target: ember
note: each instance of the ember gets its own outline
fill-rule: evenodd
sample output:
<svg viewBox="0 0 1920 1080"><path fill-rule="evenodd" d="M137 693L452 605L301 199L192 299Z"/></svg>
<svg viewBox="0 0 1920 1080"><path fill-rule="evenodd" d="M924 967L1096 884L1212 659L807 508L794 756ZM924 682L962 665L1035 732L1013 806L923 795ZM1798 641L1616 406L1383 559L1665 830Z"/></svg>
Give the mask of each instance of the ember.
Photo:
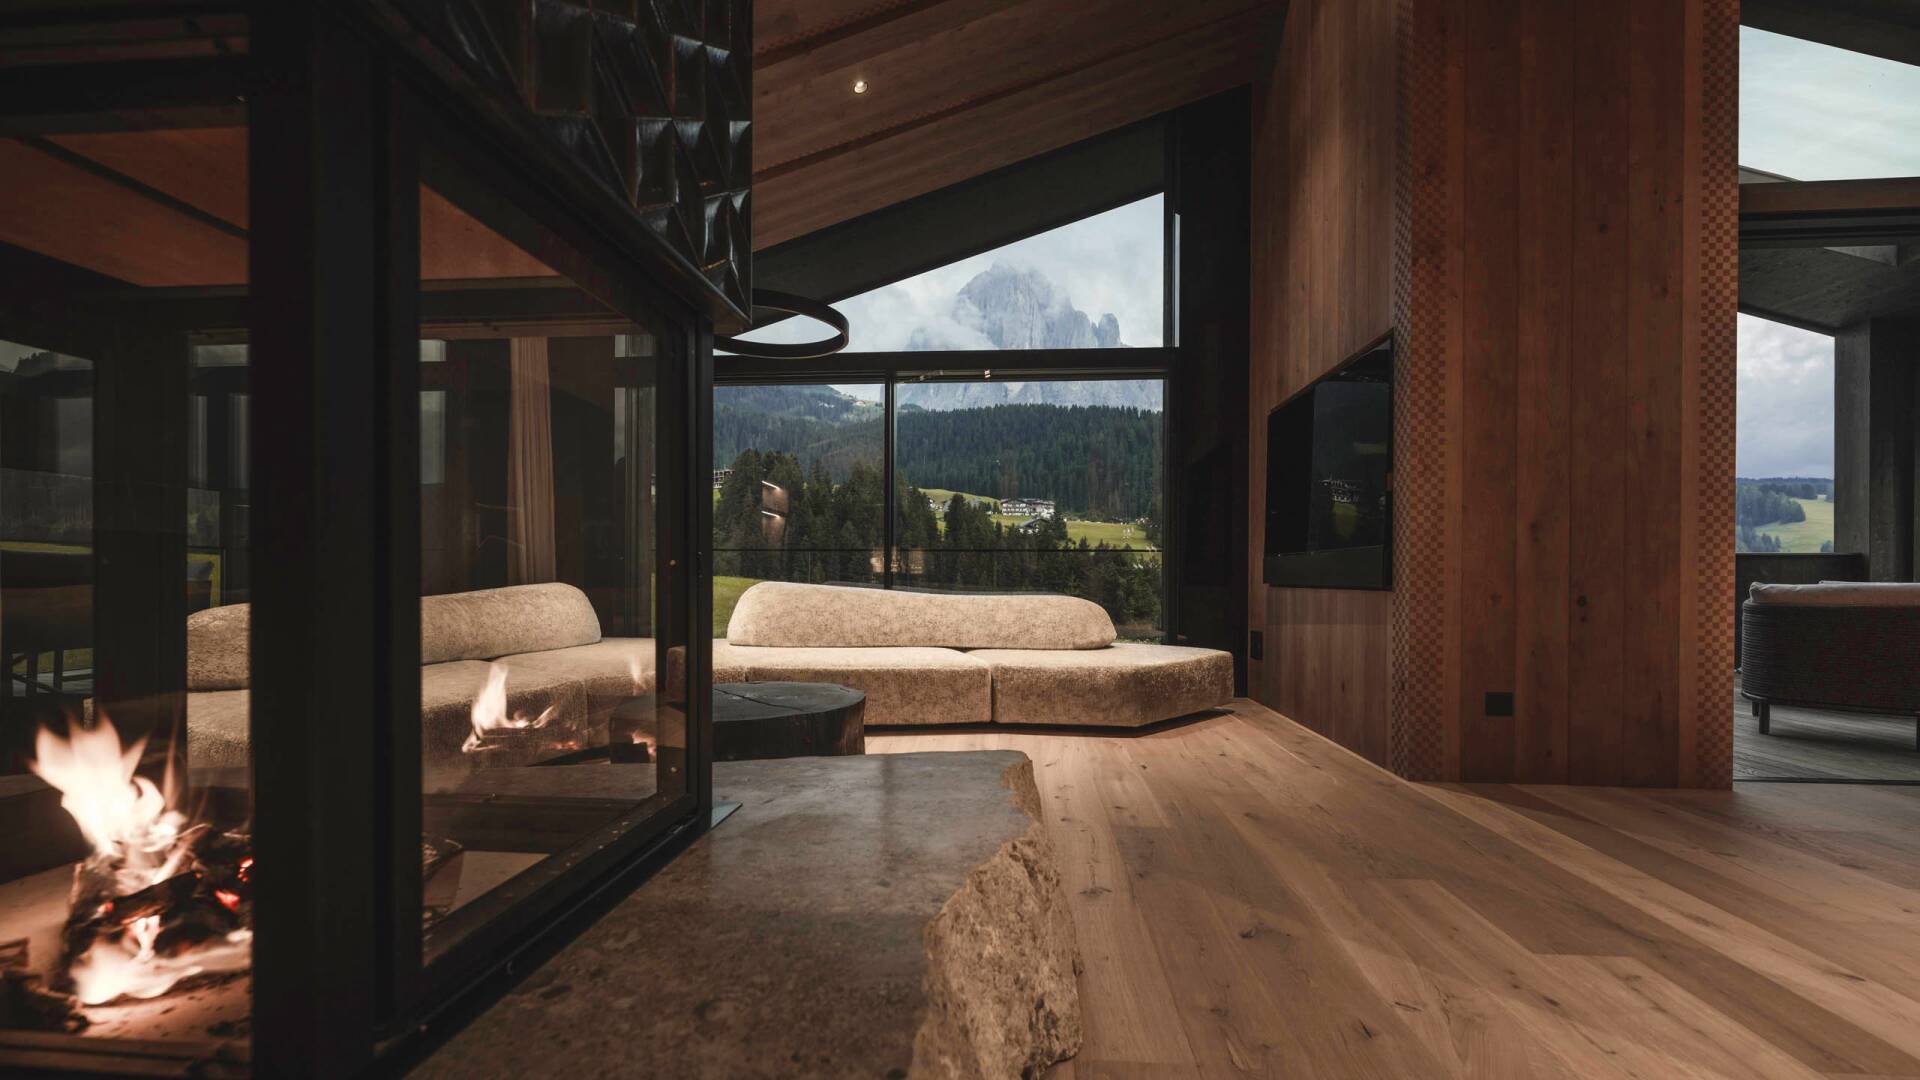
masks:
<svg viewBox="0 0 1920 1080"><path fill-rule="evenodd" d="M193 823L178 808L172 767L168 767L164 790L136 772L146 741L124 747L112 723L103 715L92 729L73 724L64 738L43 726L37 737L32 770L62 794L61 806L71 814L94 850L75 869L55 989L71 991L83 1005L98 1005L124 997L152 999L194 975L244 972L251 962L249 835L241 831L216 831L204 823Z"/></svg>

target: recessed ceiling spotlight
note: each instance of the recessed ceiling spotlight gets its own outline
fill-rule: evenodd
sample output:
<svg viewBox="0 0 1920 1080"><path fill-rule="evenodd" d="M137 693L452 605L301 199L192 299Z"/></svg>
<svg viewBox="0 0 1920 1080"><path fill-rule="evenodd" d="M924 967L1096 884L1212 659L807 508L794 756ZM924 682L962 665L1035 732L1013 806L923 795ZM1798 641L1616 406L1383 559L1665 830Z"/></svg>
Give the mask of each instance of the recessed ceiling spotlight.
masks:
<svg viewBox="0 0 1920 1080"><path fill-rule="evenodd" d="M863 79L856 79L852 86L853 92L857 95L861 95L867 93L869 87L867 81Z"/></svg>

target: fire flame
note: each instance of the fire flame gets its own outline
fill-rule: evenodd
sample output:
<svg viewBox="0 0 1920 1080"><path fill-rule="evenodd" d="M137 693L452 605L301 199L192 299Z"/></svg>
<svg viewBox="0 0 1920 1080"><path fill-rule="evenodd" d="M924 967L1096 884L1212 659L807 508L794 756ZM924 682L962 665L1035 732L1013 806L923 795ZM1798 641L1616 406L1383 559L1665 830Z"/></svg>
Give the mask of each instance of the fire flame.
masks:
<svg viewBox="0 0 1920 1080"><path fill-rule="evenodd" d="M487 682L473 704L471 711L472 730L463 744L462 753L470 753L485 749L484 740L489 734L502 731L534 730L546 727L558 713L559 705L551 705L536 717L529 717L523 711L508 715L506 687L508 669L502 664L493 661L489 667Z"/></svg>
<svg viewBox="0 0 1920 1080"><path fill-rule="evenodd" d="M100 1005L122 997L149 999L168 993L178 981L198 974L243 971L250 963L251 930L233 930L222 939L195 950L175 956L158 955L153 946L161 928L160 916L149 916L133 921L126 935L117 942L98 942L77 960L69 970L78 1000L85 1005Z"/></svg>
<svg viewBox="0 0 1920 1080"><path fill-rule="evenodd" d="M127 896L179 874L204 828L190 825L186 816L175 808L171 765L166 776L166 792L135 772L146 746L143 738L126 747L109 719L102 715L92 729L74 724L65 738L42 726L37 735L32 771L62 794L61 806L71 814L94 851L84 866L111 879L116 895ZM102 1004L123 996L146 999L164 994L181 979L204 972L242 970L249 965L251 932L242 928L227 934L223 940L178 956L158 956L154 945L163 927L160 915L150 915L132 920L121 935L97 938L67 969L79 1000L86 1005ZM99 914L111 913L112 901L107 901Z"/></svg>
<svg viewBox="0 0 1920 1080"><path fill-rule="evenodd" d="M111 722L103 715L92 730L76 726L65 739L42 726L37 735L32 771L62 793L61 805L75 820L97 856L120 867L122 893L134 891L173 875L188 847L180 842L186 823L185 815L171 808L171 792L164 794L147 778L134 775L146 745L144 738L125 748Z"/></svg>

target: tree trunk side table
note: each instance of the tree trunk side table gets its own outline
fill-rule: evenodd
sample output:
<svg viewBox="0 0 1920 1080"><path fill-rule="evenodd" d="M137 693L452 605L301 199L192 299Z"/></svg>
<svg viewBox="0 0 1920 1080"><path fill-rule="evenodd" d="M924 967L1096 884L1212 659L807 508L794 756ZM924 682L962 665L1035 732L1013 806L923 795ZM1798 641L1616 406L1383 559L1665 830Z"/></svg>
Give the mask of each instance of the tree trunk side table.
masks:
<svg viewBox="0 0 1920 1080"><path fill-rule="evenodd" d="M860 755L864 753L864 693L837 684L800 682L716 683L711 690L716 762L792 757Z"/></svg>

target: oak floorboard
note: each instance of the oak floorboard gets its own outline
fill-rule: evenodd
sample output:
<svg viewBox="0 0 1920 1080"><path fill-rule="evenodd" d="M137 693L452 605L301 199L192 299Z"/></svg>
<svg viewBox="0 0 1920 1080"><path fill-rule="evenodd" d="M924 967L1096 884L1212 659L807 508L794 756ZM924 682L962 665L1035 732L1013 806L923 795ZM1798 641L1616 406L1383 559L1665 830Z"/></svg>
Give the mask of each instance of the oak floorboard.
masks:
<svg viewBox="0 0 1920 1080"><path fill-rule="evenodd" d="M1920 790L1864 786L1743 785L1730 792L1409 784L1256 703L1237 701L1231 710L1141 734L931 730L869 734L869 753L990 748L1023 750L1033 758L1047 827L1057 849L1084 959L1080 988L1087 1035L1081 1055L1049 1073L1056 1080L1171 1080L1244 1076L1599 1077L1920 1077Z"/></svg>

